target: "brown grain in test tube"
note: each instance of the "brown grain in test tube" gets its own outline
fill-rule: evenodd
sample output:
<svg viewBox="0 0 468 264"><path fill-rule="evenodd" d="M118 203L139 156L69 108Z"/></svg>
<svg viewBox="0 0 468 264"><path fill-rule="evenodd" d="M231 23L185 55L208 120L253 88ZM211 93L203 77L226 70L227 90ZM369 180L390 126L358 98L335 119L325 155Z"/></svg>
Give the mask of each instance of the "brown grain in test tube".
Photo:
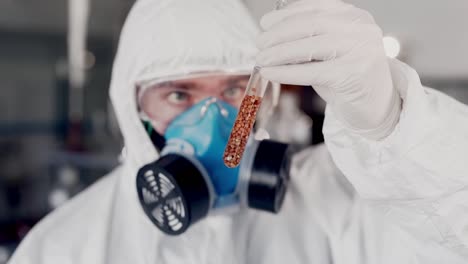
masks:
<svg viewBox="0 0 468 264"><path fill-rule="evenodd" d="M250 134L252 129L255 122L257 112L261 104L262 99L260 96L252 95L246 95L243 99L237 116L230 136L224 153L223 158L225 165L231 168L233 168L239 165L247 143ZM255 87L251 90L255 92Z"/></svg>

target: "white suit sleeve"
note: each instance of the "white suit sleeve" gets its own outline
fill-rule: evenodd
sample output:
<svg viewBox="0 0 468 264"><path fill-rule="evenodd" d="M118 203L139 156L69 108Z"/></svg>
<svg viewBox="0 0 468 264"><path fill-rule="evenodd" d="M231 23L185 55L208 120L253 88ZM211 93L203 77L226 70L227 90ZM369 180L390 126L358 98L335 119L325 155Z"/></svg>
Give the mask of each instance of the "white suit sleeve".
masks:
<svg viewBox="0 0 468 264"><path fill-rule="evenodd" d="M393 83L403 100L403 106L398 125L388 137L381 141L371 141L352 133L335 118L332 109L327 109L324 131L325 141L334 161L356 189L360 196L373 204L385 213L386 217L404 229L422 243L434 242L453 252L468 258L468 107L457 101L439 92L423 87L416 72L407 65L395 60L390 60Z"/></svg>

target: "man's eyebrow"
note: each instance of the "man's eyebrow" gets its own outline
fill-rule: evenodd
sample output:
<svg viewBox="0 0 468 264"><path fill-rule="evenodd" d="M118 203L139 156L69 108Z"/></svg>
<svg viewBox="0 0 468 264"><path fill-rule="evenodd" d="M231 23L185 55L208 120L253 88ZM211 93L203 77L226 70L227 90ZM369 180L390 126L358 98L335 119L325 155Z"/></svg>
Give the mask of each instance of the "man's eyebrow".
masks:
<svg viewBox="0 0 468 264"><path fill-rule="evenodd" d="M179 83L172 81L168 81L166 82L161 83L155 87L158 88L174 88L186 90L191 88L192 86L192 84L188 83Z"/></svg>
<svg viewBox="0 0 468 264"><path fill-rule="evenodd" d="M248 81L249 76L233 76L235 77L231 77L225 81L228 83L235 83L243 81Z"/></svg>

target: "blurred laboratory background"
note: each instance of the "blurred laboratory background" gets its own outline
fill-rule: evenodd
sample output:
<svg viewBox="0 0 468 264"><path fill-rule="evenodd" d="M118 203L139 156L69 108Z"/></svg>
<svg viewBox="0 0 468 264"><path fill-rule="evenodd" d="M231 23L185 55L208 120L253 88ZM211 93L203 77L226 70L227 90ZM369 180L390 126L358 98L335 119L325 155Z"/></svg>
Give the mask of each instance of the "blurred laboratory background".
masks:
<svg viewBox="0 0 468 264"><path fill-rule="evenodd" d="M0 0L0 252L0 264L6 262L12 252L31 227L52 210L65 202L108 172L119 163L119 156L123 146L108 98L108 91L113 59L117 47L119 34L127 14L134 0ZM371 12L385 33L384 42L388 56L398 58L414 67L420 74L423 84L439 89L468 104L468 34L466 30L468 23L468 4L467 0L435 1L415 0L411 1L397 0L392 1L352 0L350 2ZM320 143L323 139L321 132L324 104L309 87L285 86L276 117L297 121L295 130L273 127L275 131L285 130L282 140L294 141L303 145ZM246 4L257 19L274 6L274 0L248 0Z"/></svg>

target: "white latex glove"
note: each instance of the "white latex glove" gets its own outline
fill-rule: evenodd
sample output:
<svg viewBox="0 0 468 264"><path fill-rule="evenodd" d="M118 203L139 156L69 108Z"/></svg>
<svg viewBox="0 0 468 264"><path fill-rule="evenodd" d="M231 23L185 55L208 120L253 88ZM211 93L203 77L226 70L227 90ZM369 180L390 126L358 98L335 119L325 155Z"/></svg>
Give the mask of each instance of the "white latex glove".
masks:
<svg viewBox="0 0 468 264"><path fill-rule="evenodd" d="M261 25L265 32L259 36L257 44L260 51L257 57L257 64L263 67L261 73L264 78L285 84L304 85L311 85L329 105L338 118L351 130L373 140L379 140L390 134L398 121L401 108L400 98L393 86L387 59L383 46L381 29L376 25L372 16L365 11L336 0L307 0L292 3L283 9L268 13L261 19Z"/></svg>

